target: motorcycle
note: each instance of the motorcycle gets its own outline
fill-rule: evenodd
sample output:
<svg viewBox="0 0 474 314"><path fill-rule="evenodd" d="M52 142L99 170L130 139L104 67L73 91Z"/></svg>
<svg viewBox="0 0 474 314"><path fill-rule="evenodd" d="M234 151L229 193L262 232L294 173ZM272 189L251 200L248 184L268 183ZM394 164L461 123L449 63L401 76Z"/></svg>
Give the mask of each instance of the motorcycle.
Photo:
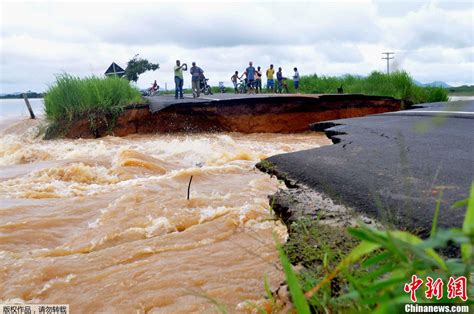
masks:
<svg viewBox="0 0 474 314"><path fill-rule="evenodd" d="M200 83L200 92L204 94L205 95L213 95L211 87L208 83L208 80L210 79L205 78L201 78Z"/></svg>
<svg viewBox="0 0 474 314"><path fill-rule="evenodd" d="M147 90L146 96L154 96L158 94L159 94L159 87L158 85L156 89L150 88Z"/></svg>

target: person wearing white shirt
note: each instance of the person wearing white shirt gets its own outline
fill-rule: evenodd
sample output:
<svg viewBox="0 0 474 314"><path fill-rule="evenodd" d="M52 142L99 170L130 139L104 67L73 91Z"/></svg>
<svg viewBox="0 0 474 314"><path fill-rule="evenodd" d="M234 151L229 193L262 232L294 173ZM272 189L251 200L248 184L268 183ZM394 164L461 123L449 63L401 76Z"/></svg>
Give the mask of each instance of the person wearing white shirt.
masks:
<svg viewBox="0 0 474 314"><path fill-rule="evenodd" d="M296 67L295 66L294 71L293 79L295 92L298 92L299 89L299 85L300 77L299 73Z"/></svg>

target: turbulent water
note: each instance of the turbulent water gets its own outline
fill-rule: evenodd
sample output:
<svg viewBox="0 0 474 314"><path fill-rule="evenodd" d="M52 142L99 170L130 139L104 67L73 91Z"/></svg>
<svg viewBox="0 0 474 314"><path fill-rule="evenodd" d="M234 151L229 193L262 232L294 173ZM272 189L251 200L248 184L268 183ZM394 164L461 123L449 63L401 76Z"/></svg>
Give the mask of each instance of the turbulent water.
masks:
<svg viewBox="0 0 474 314"><path fill-rule="evenodd" d="M281 186L277 180L254 169L255 163L266 156L330 144L329 140L321 134L284 135L256 134L139 135L122 138L113 137L91 140L64 140L44 141L36 137L36 121L24 120L0 128L0 302L53 303L70 304L72 313L143 313L186 313L213 310L217 302L231 312L243 311L246 300L258 300L264 296L263 279L266 274L272 287L276 287L283 279L275 249L273 234L283 240L287 229L270 218L267 195L274 193ZM193 176L189 200L186 199L189 176Z"/></svg>

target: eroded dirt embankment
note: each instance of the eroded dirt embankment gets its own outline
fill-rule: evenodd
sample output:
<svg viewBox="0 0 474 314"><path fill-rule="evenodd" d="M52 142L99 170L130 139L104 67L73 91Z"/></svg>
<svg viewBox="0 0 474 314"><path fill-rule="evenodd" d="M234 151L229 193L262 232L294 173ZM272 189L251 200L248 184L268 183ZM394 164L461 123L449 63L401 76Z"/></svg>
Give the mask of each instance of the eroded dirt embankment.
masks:
<svg viewBox="0 0 474 314"><path fill-rule="evenodd" d="M348 227L356 227L360 224L366 224L380 228L381 224L374 220L354 211L352 208L335 202L324 193L316 191L303 183L294 180L286 173L277 168L274 164L267 160L263 160L256 165L258 169L285 182L287 189L279 189L275 194L267 196L274 212L287 227L288 237L283 247L290 261L298 270L302 278L321 278L325 276L328 268L333 270L343 257L347 254L360 242L349 234ZM333 279L330 285L331 295L338 295L341 288L339 279ZM279 292L287 287L283 286L275 294L279 303L288 304L283 298L279 298Z"/></svg>
<svg viewBox="0 0 474 314"><path fill-rule="evenodd" d="M362 214L358 214L351 208L347 206L336 204L330 197L319 191L313 189L301 182L298 182L290 178L287 173L277 170L274 164L266 160L264 160L256 164L256 168L263 172L276 177L285 183L287 189L280 189L274 194L268 196L272 207L275 213L288 227L299 220L309 218L309 219L318 220L319 223L334 227L345 227L357 225L359 220L367 224L371 224L376 221Z"/></svg>
<svg viewBox="0 0 474 314"><path fill-rule="evenodd" d="M123 136L136 133L197 132L219 132L224 131L248 133L293 133L309 131L309 124L316 122L335 119L348 118L399 110L404 107L403 101L389 97L368 96L360 95L328 95L310 96L297 95L293 96L230 99L197 103L192 101L170 105L159 111L152 113L147 105L136 106L128 108L112 121L110 117L95 119L85 118L74 122L63 135L69 138L93 138L112 134L116 136ZM54 137L53 131L48 137Z"/></svg>

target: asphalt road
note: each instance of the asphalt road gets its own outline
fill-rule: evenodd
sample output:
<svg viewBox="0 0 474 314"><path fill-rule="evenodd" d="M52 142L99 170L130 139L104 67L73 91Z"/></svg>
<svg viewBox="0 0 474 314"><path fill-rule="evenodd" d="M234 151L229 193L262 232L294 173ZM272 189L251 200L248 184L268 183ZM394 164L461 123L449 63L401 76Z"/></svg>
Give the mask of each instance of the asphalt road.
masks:
<svg viewBox="0 0 474 314"><path fill-rule="evenodd" d="M474 178L474 101L460 101L457 102L424 104L422 108L349 119L337 120L314 124L312 128L316 130L325 130L337 144L320 148L274 156L268 159L276 164L278 172L286 172L291 179L304 183L315 190L324 192L336 202L346 204L357 210L399 227L418 231L424 236L430 230L437 199L441 199L441 208L439 222L440 227L462 226L465 208L449 208L456 201L466 198Z"/></svg>
<svg viewBox="0 0 474 314"><path fill-rule="evenodd" d="M355 94L281 94L271 93L249 94L219 93L216 93L212 95L207 95L201 94L199 98L193 98L192 94L184 94L182 99L175 99L173 94L163 94L155 96L149 96L143 97L148 100L150 110L153 112L157 112L167 107L174 105L204 104L217 103L225 103L234 102L240 100L269 99L267 98L292 98L300 101L303 98L308 98L326 100L332 100L363 99L374 100L390 98L392 97L384 97Z"/></svg>
<svg viewBox="0 0 474 314"><path fill-rule="evenodd" d="M248 94L220 93L216 93L211 95L207 95L201 94L199 98L194 98L192 94L184 94L182 99L175 99L173 94L163 94L155 96L147 96L144 98L148 99L151 112L156 112L161 110L169 106L174 105L186 104L195 103L206 103L223 101L243 99L256 98L283 97L314 97L316 98L322 95L314 94L276 94L272 93Z"/></svg>

